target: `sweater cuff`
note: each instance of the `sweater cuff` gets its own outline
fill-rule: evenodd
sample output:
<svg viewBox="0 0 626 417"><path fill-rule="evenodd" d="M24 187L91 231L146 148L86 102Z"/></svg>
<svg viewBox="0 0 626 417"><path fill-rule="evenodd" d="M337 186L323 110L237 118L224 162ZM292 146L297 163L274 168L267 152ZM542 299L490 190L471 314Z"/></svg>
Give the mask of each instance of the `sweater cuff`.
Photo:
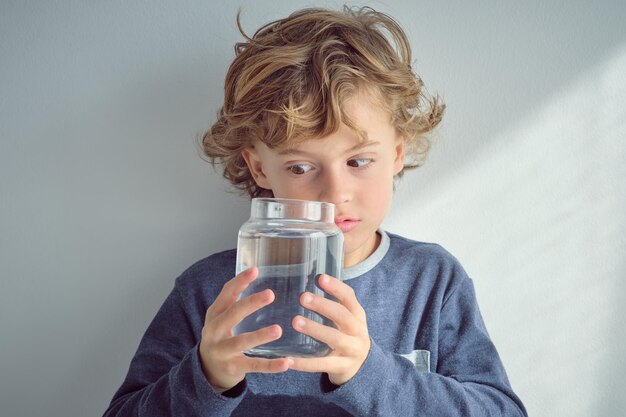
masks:
<svg viewBox="0 0 626 417"><path fill-rule="evenodd" d="M177 383L184 386L190 383L184 381L191 381L191 387L186 387L190 397L189 400L196 403L194 408L198 410L203 410L197 415L202 415L208 410L219 410L219 415L229 415L239 404L243 398L247 389L245 382L239 384L228 392L230 395L224 395L217 392L208 381L203 371L199 354L199 342L186 356L180 364L178 371L173 377ZM237 393L238 395L230 396Z"/></svg>
<svg viewBox="0 0 626 417"><path fill-rule="evenodd" d="M323 400L340 405L349 412L356 415L365 415L374 408L377 408L375 404L368 404L369 400L375 402L380 398L380 392L387 392L388 387L394 383L392 376L393 370L393 359L388 356L372 339L371 346L367 357L360 369L349 381L344 384L333 389L328 385L331 381L322 382Z"/></svg>

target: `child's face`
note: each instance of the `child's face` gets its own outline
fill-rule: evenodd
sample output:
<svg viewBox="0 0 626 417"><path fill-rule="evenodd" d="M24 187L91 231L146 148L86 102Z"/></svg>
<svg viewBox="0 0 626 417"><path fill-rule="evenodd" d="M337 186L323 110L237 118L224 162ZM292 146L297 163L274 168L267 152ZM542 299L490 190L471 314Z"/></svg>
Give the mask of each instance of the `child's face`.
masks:
<svg viewBox="0 0 626 417"><path fill-rule="evenodd" d="M360 129L367 133L367 141L362 143L358 135L344 124L338 131L326 137L307 140L289 149L271 149L261 142L243 152L243 156L247 163L257 184L261 187L272 190L275 197L330 202L336 205L336 222L344 234L344 266L349 267L367 258L377 248L379 239L376 233L390 206L393 192L393 177L403 169L404 142L397 134L388 114L372 103L366 96L358 94L345 104L346 112Z"/></svg>

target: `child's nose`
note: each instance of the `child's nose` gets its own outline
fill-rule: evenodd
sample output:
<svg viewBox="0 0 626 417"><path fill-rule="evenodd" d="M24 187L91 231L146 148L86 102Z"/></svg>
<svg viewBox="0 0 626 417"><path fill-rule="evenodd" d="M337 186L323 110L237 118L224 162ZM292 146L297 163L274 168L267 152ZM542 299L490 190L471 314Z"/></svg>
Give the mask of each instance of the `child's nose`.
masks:
<svg viewBox="0 0 626 417"><path fill-rule="evenodd" d="M325 173L321 186L319 200L332 203L337 205L351 201L350 183L349 178L339 172L333 171L329 171Z"/></svg>

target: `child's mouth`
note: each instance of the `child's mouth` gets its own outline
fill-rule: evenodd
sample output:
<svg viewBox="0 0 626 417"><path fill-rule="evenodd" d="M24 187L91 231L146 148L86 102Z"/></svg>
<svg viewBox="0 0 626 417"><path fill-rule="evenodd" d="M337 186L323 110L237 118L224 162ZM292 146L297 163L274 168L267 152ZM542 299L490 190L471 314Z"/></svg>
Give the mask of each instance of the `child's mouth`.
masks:
<svg viewBox="0 0 626 417"><path fill-rule="evenodd" d="M343 233L345 233L349 232L355 228L356 227L357 227L360 222L359 220L350 219L346 218L343 219L339 218L335 218L335 223Z"/></svg>

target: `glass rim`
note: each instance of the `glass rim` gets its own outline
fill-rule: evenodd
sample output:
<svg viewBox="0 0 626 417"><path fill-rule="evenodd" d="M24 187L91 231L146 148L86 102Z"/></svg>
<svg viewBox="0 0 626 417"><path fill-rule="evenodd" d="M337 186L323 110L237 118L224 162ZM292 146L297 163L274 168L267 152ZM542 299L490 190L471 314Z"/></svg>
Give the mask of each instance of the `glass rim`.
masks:
<svg viewBox="0 0 626 417"><path fill-rule="evenodd" d="M305 204L316 204L322 207L328 206L329 207L335 207L337 206L333 203L314 200L293 199L287 198L263 197L256 197L251 199L253 203L254 201L263 202L270 202L287 203L287 204L291 203L304 205Z"/></svg>
<svg viewBox="0 0 626 417"><path fill-rule="evenodd" d="M329 223L334 224L335 208L335 204L313 200L289 199L281 198L261 197L252 199L250 211L251 218L278 219L306 221Z"/></svg>

